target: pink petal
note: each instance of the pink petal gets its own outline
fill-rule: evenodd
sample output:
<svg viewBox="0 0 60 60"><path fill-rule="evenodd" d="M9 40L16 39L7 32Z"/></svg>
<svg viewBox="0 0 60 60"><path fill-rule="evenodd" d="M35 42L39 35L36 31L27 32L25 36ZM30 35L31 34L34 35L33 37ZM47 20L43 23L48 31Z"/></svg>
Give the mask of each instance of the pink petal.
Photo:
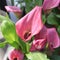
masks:
<svg viewBox="0 0 60 60"><path fill-rule="evenodd" d="M23 60L24 56L24 55L21 51L14 49L14 50L10 52L9 57L8 55L9 60L15 60L13 59L19 60Z"/></svg>
<svg viewBox="0 0 60 60"><path fill-rule="evenodd" d="M47 35L47 29L44 25L43 27L39 33L35 35L35 40L40 39L46 39Z"/></svg>
<svg viewBox="0 0 60 60"><path fill-rule="evenodd" d="M34 51L43 49L45 47L46 41L45 39L41 39L37 40L34 40L31 46L31 47L30 51Z"/></svg>
<svg viewBox="0 0 60 60"><path fill-rule="evenodd" d="M34 44L32 43L30 50L31 52L36 51L38 50L36 49Z"/></svg>
<svg viewBox="0 0 60 60"><path fill-rule="evenodd" d="M38 6L37 6L33 9L31 10L33 11L31 11L22 18L16 23L16 31L19 37L25 41L26 41L30 40L32 36L38 33L42 28L43 24L41 18L41 10L42 8Z"/></svg>
<svg viewBox="0 0 60 60"><path fill-rule="evenodd" d="M41 19L42 15L42 7L37 7L36 11L34 15L32 26L31 30L32 34L33 35L38 34L36 33L40 33L39 32L42 28L43 27L42 18Z"/></svg>
<svg viewBox="0 0 60 60"><path fill-rule="evenodd" d="M44 0L43 5L43 10L51 9L57 7L59 4L59 0Z"/></svg>
<svg viewBox="0 0 60 60"><path fill-rule="evenodd" d="M49 29L48 30L47 35L47 39L49 46L55 48L59 47L59 38L58 33L57 33L55 28L51 28Z"/></svg>
<svg viewBox="0 0 60 60"><path fill-rule="evenodd" d="M5 6L6 10L9 12L17 12L21 13L23 11L21 9L15 6Z"/></svg>
<svg viewBox="0 0 60 60"><path fill-rule="evenodd" d="M60 40L58 41L60 42ZM60 43L58 44L60 45ZM59 39L60 39L60 38L59 37Z"/></svg>
<svg viewBox="0 0 60 60"><path fill-rule="evenodd" d="M47 29L44 25L43 27L38 34L35 35L34 38L33 42L31 46L30 51L34 51L43 49L45 45L47 40L46 41L47 33Z"/></svg>

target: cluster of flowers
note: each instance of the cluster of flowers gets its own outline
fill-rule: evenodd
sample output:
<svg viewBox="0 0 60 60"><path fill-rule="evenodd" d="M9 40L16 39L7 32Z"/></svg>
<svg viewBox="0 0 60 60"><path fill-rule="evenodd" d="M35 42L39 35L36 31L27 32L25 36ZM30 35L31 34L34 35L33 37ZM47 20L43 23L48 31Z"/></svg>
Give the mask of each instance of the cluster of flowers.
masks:
<svg viewBox="0 0 60 60"><path fill-rule="evenodd" d="M56 7L59 9L60 9L59 3L60 5L60 0L44 0L43 5L41 6L37 6L32 9L32 10L19 20L17 21L15 25L16 27L16 32L19 37L25 42L27 42L31 40L31 45L30 50L31 52L36 51L40 51L40 50L45 48L47 46L45 45L49 45L47 47L52 51L55 49L53 48L58 48L60 45L60 41L59 36L57 32L55 27L49 28L46 26L44 24L42 20L42 12L44 12L46 14L50 13L51 10ZM15 50L12 51L9 57L10 60L14 60L14 58L17 58L17 60L23 60L24 56L24 52L23 54L22 52L15 49ZM23 12L19 9L18 10L15 6L11 7L13 6L5 6L5 7L9 13L10 12L21 13ZM33 40L31 39L34 38Z"/></svg>

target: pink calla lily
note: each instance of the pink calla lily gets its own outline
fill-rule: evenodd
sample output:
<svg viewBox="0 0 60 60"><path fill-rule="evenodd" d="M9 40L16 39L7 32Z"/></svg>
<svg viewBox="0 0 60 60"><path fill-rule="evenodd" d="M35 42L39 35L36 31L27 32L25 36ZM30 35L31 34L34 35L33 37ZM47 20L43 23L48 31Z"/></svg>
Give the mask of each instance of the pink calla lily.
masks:
<svg viewBox="0 0 60 60"><path fill-rule="evenodd" d="M31 37L39 33L40 30L42 29L43 25L41 17L42 9L42 7L37 6L33 9L31 10L33 11L31 11L18 21L17 20L16 27L16 31L19 37L25 41L27 41L31 39Z"/></svg>
<svg viewBox="0 0 60 60"><path fill-rule="evenodd" d="M51 9L56 7L59 6L59 2L60 0L44 0L43 5L43 10Z"/></svg>
<svg viewBox="0 0 60 60"><path fill-rule="evenodd" d="M5 6L6 10L9 12L18 12L19 13L23 11L19 10L21 9L15 6Z"/></svg>
<svg viewBox="0 0 60 60"><path fill-rule="evenodd" d="M51 48L55 48L59 47L59 38L58 33L57 33L55 28L49 28L47 32L47 39L48 43Z"/></svg>
<svg viewBox="0 0 60 60"><path fill-rule="evenodd" d="M24 58L24 54L20 51L15 49L11 51L8 57L9 60L23 60Z"/></svg>
<svg viewBox="0 0 60 60"><path fill-rule="evenodd" d="M37 34L36 34L31 46L30 51L34 51L43 49L45 47L47 40L46 41L47 35L47 29L44 25L43 27L39 33Z"/></svg>
<svg viewBox="0 0 60 60"><path fill-rule="evenodd" d="M14 12L18 18L20 18L22 14L22 10L19 8L15 6L5 6L5 9L9 12Z"/></svg>
<svg viewBox="0 0 60 60"><path fill-rule="evenodd" d="M37 49L40 50L45 47L46 43L47 42L50 49L52 50L54 48L58 48L59 46L59 38L58 33L57 33L55 28L49 28L49 29L44 26L41 30L35 37L35 38L32 43L30 51L36 51Z"/></svg>
<svg viewBox="0 0 60 60"><path fill-rule="evenodd" d="M60 42L60 40L58 41ZM60 47L60 43L59 44ZM59 37L59 39L60 39L60 38Z"/></svg>

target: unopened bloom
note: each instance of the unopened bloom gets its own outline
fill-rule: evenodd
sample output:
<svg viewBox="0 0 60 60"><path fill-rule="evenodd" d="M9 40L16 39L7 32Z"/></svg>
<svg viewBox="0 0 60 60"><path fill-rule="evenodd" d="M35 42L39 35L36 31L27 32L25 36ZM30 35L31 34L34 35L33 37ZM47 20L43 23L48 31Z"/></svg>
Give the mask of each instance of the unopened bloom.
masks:
<svg viewBox="0 0 60 60"><path fill-rule="evenodd" d="M31 39L31 37L39 33L40 30L42 29L43 25L41 17L42 15L41 16L42 11L42 7L36 6L35 8L31 10L31 11L18 21L16 23L16 31L18 35L22 40L23 38L23 41L27 41Z"/></svg>
<svg viewBox="0 0 60 60"><path fill-rule="evenodd" d="M46 40L44 39L38 39L40 40L35 40L33 41L31 46L30 51L35 51L39 50L44 49L44 48L46 44Z"/></svg>

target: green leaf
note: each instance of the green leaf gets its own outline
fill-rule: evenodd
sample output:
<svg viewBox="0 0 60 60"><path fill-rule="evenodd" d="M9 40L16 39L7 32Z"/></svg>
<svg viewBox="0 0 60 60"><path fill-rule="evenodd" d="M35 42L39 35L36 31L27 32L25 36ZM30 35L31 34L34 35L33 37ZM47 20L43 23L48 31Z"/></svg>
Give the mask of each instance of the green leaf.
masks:
<svg viewBox="0 0 60 60"><path fill-rule="evenodd" d="M1 30L4 37L8 43L17 49L21 48L24 53L28 53L30 48L29 44L21 40L16 33L15 25L12 21L8 20L10 21L6 20L3 19L1 26ZM3 18L8 19L6 18L2 16ZM1 19L2 19L2 18L1 17Z"/></svg>
<svg viewBox="0 0 60 60"><path fill-rule="evenodd" d="M59 47L55 49L53 53L53 55L59 55L60 53L59 54L60 50L60 47Z"/></svg>
<svg viewBox="0 0 60 60"><path fill-rule="evenodd" d="M56 14L56 17L59 18L60 18L60 14Z"/></svg>
<svg viewBox="0 0 60 60"><path fill-rule="evenodd" d="M7 16L4 16L0 15L0 22L1 22L5 20L11 21L10 20L8 16L8 14L5 15Z"/></svg>
<svg viewBox="0 0 60 60"><path fill-rule="evenodd" d="M58 26L59 24L57 17L52 13L47 17L47 23L53 25Z"/></svg>
<svg viewBox="0 0 60 60"><path fill-rule="evenodd" d="M15 27L13 23L5 20L5 21L2 22L1 26L1 30L4 36L7 41L8 42L13 43L11 42L15 41Z"/></svg>
<svg viewBox="0 0 60 60"><path fill-rule="evenodd" d="M26 53L28 53L30 49L30 45L26 42L25 42L19 38L19 43L23 52Z"/></svg>
<svg viewBox="0 0 60 60"><path fill-rule="evenodd" d="M59 19L59 22L60 22L60 9L56 8L53 9L53 12L57 18ZM59 24L60 24L60 23Z"/></svg>
<svg viewBox="0 0 60 60"><path fill-rule="evenodd" d="M8 45L9 44L15 48L16 49L20 49L20 45L15 41L13 43L9 43L8 41Z"/></svg>
<svg viewBox="0 0 60 60"><path fill-rule="evenodd" d="M34 2L31 0L24 0L26 4L26 10L27 14L31 9L32 11L32 9L34 6Z"/></svg>
<svg viewBox="0 0 60 60"><path fill-rule="evenodd" d="M14 0L11 0L12 5L14 6Z"/></svg>
<svg viewBox="0 0 60 60"><path fill-rule="evenodd" d="M49 60L46 55L46 54L38 52L31 52L27 54L26 55L28 59L29 60Z"/></svg>
<svg viewBox="0 0 60 60"><path fill-rule="evenodd" d="M60 60L60 56L58 55L53 55L52 57L51 55L51 60Z"/></svg>
<svg viewBox="0 0 60 60"><path fill-rule="evenodd" d="M35 7L37 5L42 6L43 0L38 0L40 1L36 0L35 1Z"/></svg>
<svg viewBox="0 0 60 60"><path fill-rule="evenodd" d="M24 53L29 52L29 44L24 42L17 36L16 32L15 25L12 21L8 20L8 18L3 16L0 16L0 20L1 18L3 20L1 26L1 30L4 37L9 44L18 49L19 49L19 46L21 48Z"/></svg>
<svg viewBox="0 0 60 60"><path fill-rule="evenodd" d="M19 46L17 42L18 41L18 37L15 30L15 26L14 23L13 23L10 21L5 20L5 21L2 22L1 26L1 30L3 35L7 42L16 48ZM14 43L15 42L17 43Z"/></svg>
<svg viewBox="0 0 60 60"><path fill-rule="evenodd" d="M57 30L60 36L60 26L58 26Z"/></svg>
<svg viewBox="0 0 60 60"><path fill-rule="evenodd" d="M44 15L42 15L42 18L44 25L46 21L46 16Z"/></svg>
<svg viewBox="0 0 60 60"><path fill-rule="evenodd" d="M3 20L1 26L1 30L3 35L5 39L8 43L16 48L19 47L18 41L18 37L16 33L15 25L12 21L11 22L9 18L2 16L0 16L0 20ZM14 42L15 42L15 43L14 44Z"/></svg>
<svg viewBox="0 0 60 60"><path fill-rule="evenodd" d="M36 6L38 5L41 6L43 1L44 0L38 0L40 1L36 0L24 0L26 4L26 11L27 13L31 10Z"/></svg>
<svg viewBox="0 0 60 60"><path fill-rule="evenodd" d="M0 42L0 48L3 48L7 43L7 41L3 41L5 42Z"/></svg>
<svg viewBox="0 0 60 60"><path fill-rule="evenodd" d="M54 8L53 11L54 14L59 15L60 13L60 9L56 8Z"/></svg>

